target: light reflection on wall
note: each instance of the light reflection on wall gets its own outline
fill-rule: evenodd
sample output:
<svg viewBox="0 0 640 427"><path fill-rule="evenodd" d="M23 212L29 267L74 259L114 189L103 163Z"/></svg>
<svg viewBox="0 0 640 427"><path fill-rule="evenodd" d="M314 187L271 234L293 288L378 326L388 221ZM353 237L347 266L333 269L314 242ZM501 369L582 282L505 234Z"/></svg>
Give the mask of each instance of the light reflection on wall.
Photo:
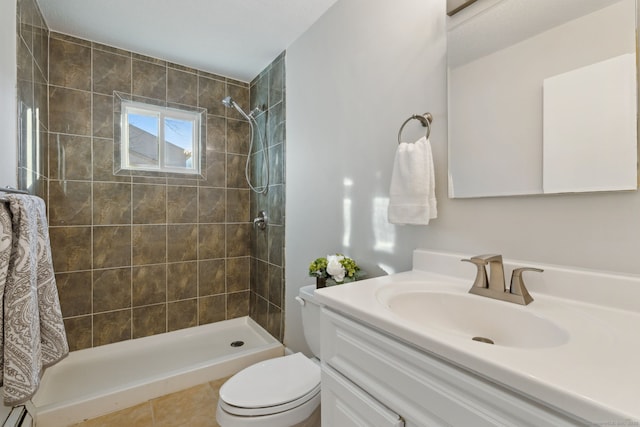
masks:
<svg viewBox="0 0 640 427"><path fill-rule="evenodd" d="M41 152L40 129L40 121L39 108L35 108L35 127L36 149L36 155L35 170L40 173L42 171L41 166L41 160L40 156Z"/></svg>
<svg viewBox="0 0 640 427"><path fill-rule="evenodd" d="M32 193L36 192L37 179L42 170L41 165L41 156L40 123L39 108L28 107L24 102L21 102L21 108L19 114L20 127L19 142L21 160L25 170L19 174L22 180L19 186Z"/></svg>
<svg viewBox="0 0 640 427"><path fill-rule="evenodd" d="M373 250L382 252L393 253L395 246L395 241L396 235L394 226L388 222L387 210L389 202L389 197L375 197L373 200L373 212L372 223L375 241Z"/></svg>
<svg viewBox="0 0 640 427"><path fill-rule="evenodd" d="M343 182L344 188L343 211L343 227L344 231L343 236L343 240L342 244L344 248L350 247L351 228L352 214L351 215L352 210L351 189L353 185L353 181L349 178L344 178Z"/></svg>
<svg viewBox="0 0 640 427"><path fill-rule="evenodd" d="M388 222L388 216L387 212L389 201L389 197L374 197L372 201L372 219L371 228L373 232L374 242L373 251L393 255L395 249L396 233L395 226ZM352 194L354 183L351 178L344 178L343 183L343 229L342 244L345 249L351 246L353 212L353 203ZM392 274L396 272L394 267L377 261L377 267L387 274Z"/></svg>
<svg viewBox="0 0 640 427"><path fill-rule="evenodd" d="M38 169L34 169L33 146L33 118L32 109L28 108L26 112L26 152L27 168L31 171ZM31 172L27 174L27 188L31 190L33 183L33 178L34 174Z"/></svg>

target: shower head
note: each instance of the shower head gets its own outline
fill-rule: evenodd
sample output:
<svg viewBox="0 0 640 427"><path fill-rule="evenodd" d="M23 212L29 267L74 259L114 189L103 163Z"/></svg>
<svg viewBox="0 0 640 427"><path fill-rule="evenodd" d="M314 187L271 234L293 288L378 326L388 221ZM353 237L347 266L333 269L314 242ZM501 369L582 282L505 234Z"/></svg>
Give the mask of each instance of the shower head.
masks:
<svg viewBox="0 0 640 427"><path fill-rule="evenodd" d="M250 121L250 118L248 114L244 112L244 110L235 102L231 96L226 96L222 101L223 105L224 105L228 108L234 108L244 117L248 120Z"/></svg>
<svg viewBox="0 0 640 427"><path fill-rule="evenodd" d="M231 97L232 96L226 96L222 101L223 105L224 105L228 108L232 108L235 103Z"/></svg>
<svg viewBox="0 0 640 427"><path fill-rule="evenodd" d="M260 112L261 110L258 106L248 114L235 102L231 96L226 96L222 101L223 105L224 105L228 108L234 108L245 118L250 121L254 116L256 114Z"/></svg>

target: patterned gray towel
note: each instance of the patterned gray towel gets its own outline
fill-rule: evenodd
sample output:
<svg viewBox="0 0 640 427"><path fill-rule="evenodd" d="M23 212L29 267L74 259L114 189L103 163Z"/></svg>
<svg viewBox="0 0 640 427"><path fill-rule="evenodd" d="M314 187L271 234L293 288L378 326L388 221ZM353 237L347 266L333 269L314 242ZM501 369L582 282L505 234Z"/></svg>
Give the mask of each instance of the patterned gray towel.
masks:
<svg viewBox="0 0 640 427"><path fill-rule="evenodd" d="M0 296L4 309L0 311L0 323L4 332L0 335L0 380L4 387L4 404L15 405L28 401L37 390L44 368L56 363L67 355L69 351L60 306L53 268L44 200L34 196L6 194L2 197L10 203L0 203Z"/></svg>

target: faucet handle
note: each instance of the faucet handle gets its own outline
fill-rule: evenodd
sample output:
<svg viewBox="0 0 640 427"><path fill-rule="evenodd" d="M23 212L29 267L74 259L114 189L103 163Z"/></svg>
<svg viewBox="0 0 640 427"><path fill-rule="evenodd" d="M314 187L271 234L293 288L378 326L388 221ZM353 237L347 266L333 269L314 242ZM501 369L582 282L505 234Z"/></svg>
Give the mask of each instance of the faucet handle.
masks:
<svg viewBox="0 0 640 427"><path fill-rule="evenodd" d="M523 272L528 271L543 272L543 269L528 267L521 267L513 270L511 280L510 289L510 293L513 294L522 296L524 301L524 305L526 305L533 301L533 297L529 293L525 285L522 275Z"/></svg>
<svg viewBox="0 0 640 427"><path fill-rule="evenodd" d="M472 263L476 265L477 269L477 274L472 287L488 288L488 280L487 273L485 267L485 265L489 262L479 257L473 257L469 259L461 259L461 261Z"/></svg>
<svg viewBox="0 0 640 427"><path fill-rule="evenodd" d="M473 262L473 260L478 260L484 262L484 264L487 264L493 262L498 262L502 263L502 255L498 254L482 254L484 255L479 255L471 257L471 261Z"/></svg>
<svg viewBox="0 0 640 427"><path fill-rule="evenodd" d="M258 228L261 230L266 230L268 218L265 210L260 210L257 217L253 219L253 226Z"/></svg>

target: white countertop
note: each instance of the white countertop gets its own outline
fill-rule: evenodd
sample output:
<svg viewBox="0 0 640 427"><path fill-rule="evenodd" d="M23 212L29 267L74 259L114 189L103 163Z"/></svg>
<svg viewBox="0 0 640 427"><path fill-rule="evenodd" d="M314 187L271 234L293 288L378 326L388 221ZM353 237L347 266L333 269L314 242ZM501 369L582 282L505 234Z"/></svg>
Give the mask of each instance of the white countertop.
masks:
<svg viewBox="0 0 640 427"><path fill-rule="evenodd" d="M525 281L534 301L527 306L498 301L547 319L564 329L569 334L569 341L558 346L543 348L523 348L484 344L445 331L433 325L419 324L404 319L389 310L378 298L379 291L390 286L467 294L475 276L475 266L458 261L466 255L423 251L415 251L414 256L414 270L318 290L315 295L320 303L379 329L415 346L558 409L594 423L640 422L640 309L640 277L544 265L535 265L545 269L545 273L526 275ZM517 266L533 266L529 263L504 261L507 285L511 269Z"/></svg>

